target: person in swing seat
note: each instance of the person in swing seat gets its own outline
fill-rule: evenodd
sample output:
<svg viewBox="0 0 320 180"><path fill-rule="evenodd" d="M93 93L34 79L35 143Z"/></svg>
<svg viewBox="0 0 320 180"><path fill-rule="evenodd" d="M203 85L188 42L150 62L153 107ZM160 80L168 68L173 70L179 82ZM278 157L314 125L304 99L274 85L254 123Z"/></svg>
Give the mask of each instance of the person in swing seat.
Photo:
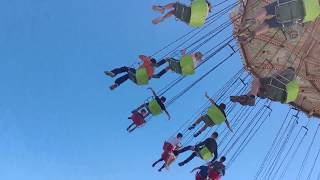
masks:
<svg viewBox="0 0 320 180"><path fill-rule="evenodd" d="M180 61L182 60L177 60L177 59L170 57L172 58L166 58L161 60L157 62L157 66L159 67L164 64L166 63L170 64L168 66L159 72L159 73L152 76L154 78L159 78L163 75L170 70L175 71L179 73L183 73L181 72L181 68ZM203 55L201 52L197 52L191 55L191 56L193 64L193 69L194 69L200 65L202 60ZM186 49L182 49L181 52L182 57L183 57L187 56L186 51Z"/></svg>
<svg viewBox="0 0 320 180"><path fill-rule="evenodd" d="M155 11L160 13L161 14L165 13L165 11L170 11L166 14L165 15L153 20L152 23L156 25L165 20L173 16L174 16L178 19L188 24L190 23L191 15L191 7L178 2L174 2L176 3L170 3L164 6L156 5L155 5L151 8ZM207 13L210 13L212 8L211 4L210 2L206 0L206 4L207 3L209 8Z"/></svg>
<svg viewBox="0 0 320 180"><path fill-rule="evenodd" d="M233 131L228 120L227 120L225 112L226 106L224 103L219 104L221 105L216 104L216 103L213 99L209 97L207 93L205 93L205 97L210 100L211 106L209 109L207 114L203 115L196 120L188 129L189 130L191 130L195 128L196 126L202 122L204 122L204 126L196 133L195 132L194 137L197 137L209 127L213 127L213 126L222 124L224 122L227 126L230 131L233 132Z"/></svg>

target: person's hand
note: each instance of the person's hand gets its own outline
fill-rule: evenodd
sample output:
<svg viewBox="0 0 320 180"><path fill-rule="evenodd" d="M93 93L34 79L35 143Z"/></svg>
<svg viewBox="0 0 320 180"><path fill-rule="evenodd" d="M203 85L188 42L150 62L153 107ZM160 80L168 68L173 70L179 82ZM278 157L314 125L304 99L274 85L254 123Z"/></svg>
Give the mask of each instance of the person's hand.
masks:
<svg viewBox="0 0 320 180"><path fill-rule="evenodd" d="M208 98L209 98L208 94L209 93L205 92L205 97Z"/></svg>

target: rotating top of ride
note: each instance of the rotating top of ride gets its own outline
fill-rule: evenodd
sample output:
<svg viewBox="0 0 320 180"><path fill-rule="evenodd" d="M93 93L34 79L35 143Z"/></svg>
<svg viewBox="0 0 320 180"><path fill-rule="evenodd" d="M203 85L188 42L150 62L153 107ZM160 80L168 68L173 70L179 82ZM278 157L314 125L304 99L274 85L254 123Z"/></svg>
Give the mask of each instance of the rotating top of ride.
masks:
<svg viewBox="0 0 320 180"><path fill-rule="evenodd" d="M297 38L291 39L286 36L283 28L273 29L269 29L268 32L256 36L248 42L243 42L239 41L238 45L241 51L244 67L256 77L263 77L270 76L273 72L291 67L295 68L298 82L299 82L300 90L299 95L295 102L290 103L290 104L308 114L316 117L320 117L320 18L318 17L315 21L306 23L300 28L300 32L302 32ZM231 14L231 18L233 21L235 39L243 27L244 22L255 17L257 11L272 2L268 0L263 0L258 2L255 0L246 0L240 4ZM247 31L253 31L258 27L257 23L248 27Z"/></svg>

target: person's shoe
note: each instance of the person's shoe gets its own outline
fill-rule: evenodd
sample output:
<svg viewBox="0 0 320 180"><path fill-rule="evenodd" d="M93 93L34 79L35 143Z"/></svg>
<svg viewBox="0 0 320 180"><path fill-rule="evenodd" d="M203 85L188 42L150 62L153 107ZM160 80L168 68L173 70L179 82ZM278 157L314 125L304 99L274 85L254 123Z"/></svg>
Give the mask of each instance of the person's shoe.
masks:
<svg viewBox="0 0 320 180"><path fill-rule="evenodd" d="M160 18L152 20L152 23L155 25L159 24L162 20L163 19Z"/></svg>
<svg viewBox="0 0 320 180"><path fill-rule="evenodd" d="M195 128L195 125L194 124L187 129L190 130L191 130Z"/></svg>
<svg viewBox="0 0 320 180"><path fill-rule="evenodd" d="M118 84L114 84L110 86L110 90L113 90L118 87Z"/></svg>
<svg viewBox="0 0 320 180"><path fill-rule="evenodd" d="M154 6L156 5L152 6L152 8L153 10L162 14L164 13L164 8L161 6Z"/></svg>
<svg viewBox="0 0 320 180"><path fill-rule="evenodd" d="M115 74L113 72L109 71L104 71L105 75L112 77L115 77Z"/></svg>
<svg viewBox="0 0 320 180"><path fill-rule="evenodd" d="M158 168L158 172L161 172L162 171L161 167L159 170Z"/></svg>
<svg viewBox="0 0 320 180"><path fill-rule="evenodd" d="M199 136L201 133L199 130L198 132L193 135L195 137Z"/></svg>
<svg viewBox="0 0 320 180"><path fill-rule="evenodd" d="M156 162L152 164L152 167L155 167L157 163Z"/></svg>
<svg viewBox="0 0 320 180"><path fill-rule="evenodd" d="M183 162L178 163L179 166L184 166L186 164Z"/></svg>

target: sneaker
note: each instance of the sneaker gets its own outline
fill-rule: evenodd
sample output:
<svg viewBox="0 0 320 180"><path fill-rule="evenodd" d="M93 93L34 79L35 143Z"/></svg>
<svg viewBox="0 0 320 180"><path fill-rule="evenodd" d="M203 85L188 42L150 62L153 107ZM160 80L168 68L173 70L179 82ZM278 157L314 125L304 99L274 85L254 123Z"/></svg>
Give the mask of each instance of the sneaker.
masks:
<svg viewBox="0 0 320 180"><path fill-rule="evenodd" d="M186 164L183 162L178 163L179 166L184 166Z"/></svg>
<svg viewBox="0 0 320 180"><path fill-rule="evenodd" d="M198 132L193 135L195 137L199 136L201 133L199 130Z"/></svg>
<svg viewBox="0 0 320 180"><path fill-rule="evenodd" d="M109 71L104 71L105 75L112 77L115 77L115 74L113 72Z"/></svg>
<svg viewBox="0 0 320 180"><path fill-rule="evenodd" d="M152 166L153 167L155 167L157 163L153 163Z"/></svg>
<svg viewBox="0 0 320 180"><path fill-rule="evenodd" d="M152 23L155 25L159 24L162 20L161 18L157 19L152 20Z"/></svg>
<svg viewBox="0 0 320 180"><path fill-rule="evenodd" d="M248 101L248 105L250 106L254 106L255 104L255 96L249 96Z"/></svg>
<svg viewBox="0 0 320 180"><path fill-rule="evenodd" d="M113 90L118 87L118 84L114 84L110 86L110 90Z"/></svg>
<svg viewBox="0 0 320 180"><path fill-rule="evenodd" d="M195 128L195 125L193 125L189 127L188 130L191 130Z"/></svg>

